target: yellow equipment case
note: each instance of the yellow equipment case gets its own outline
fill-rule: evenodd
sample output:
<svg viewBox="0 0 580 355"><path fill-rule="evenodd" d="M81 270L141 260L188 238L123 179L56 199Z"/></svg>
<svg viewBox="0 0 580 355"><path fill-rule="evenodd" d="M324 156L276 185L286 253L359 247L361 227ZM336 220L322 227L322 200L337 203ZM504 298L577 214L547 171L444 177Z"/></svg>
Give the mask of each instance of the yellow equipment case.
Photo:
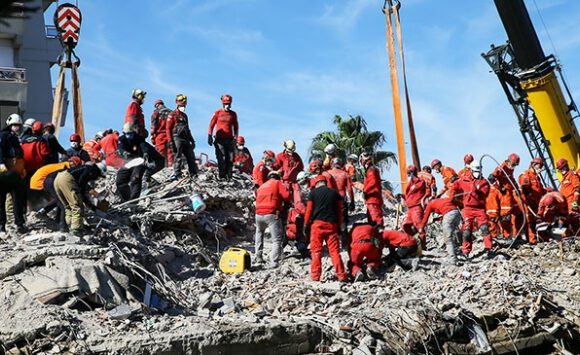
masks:
<svg viewBox="0 0 580 355"><path fill-rule="evenodd" d="M220 260L219 265L220 270L225 273L240 273L250 268L251 264L251 260L249 252L243 249L239 248L230 248L224 252Z"/></svg>

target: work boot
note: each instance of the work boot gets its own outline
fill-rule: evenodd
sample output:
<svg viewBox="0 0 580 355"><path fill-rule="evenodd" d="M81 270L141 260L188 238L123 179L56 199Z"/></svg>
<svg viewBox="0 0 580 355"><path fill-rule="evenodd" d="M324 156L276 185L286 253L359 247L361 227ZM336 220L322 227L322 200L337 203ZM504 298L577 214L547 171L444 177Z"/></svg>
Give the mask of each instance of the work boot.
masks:
<svg viewBox="0 0 580 355"><path fill-rule="evenodd" d="M374 268L369 266L367 266L366 271L367 276L369 280L376 280L378 277Z"/></svg>
<svg viewBox="0 0 580 355"><path fill-rule="evenodd" d="M354 282L359 282L364 281L365 277L364 272L363 274L362 270L358 270L354 278Z"/></svg>
<svg viewBox="0 0 580 355"><path fill-rule="evenodd" d="M21 225L17 226L17 233L22 234L24 234L28 232L30 230L24 225Z"/></svg>
<svg viewBox="0 0 580 355"><path fill-rule="evenodd" d="M0 233L5 233L6 231L5 225L0 225Z"/></svg>

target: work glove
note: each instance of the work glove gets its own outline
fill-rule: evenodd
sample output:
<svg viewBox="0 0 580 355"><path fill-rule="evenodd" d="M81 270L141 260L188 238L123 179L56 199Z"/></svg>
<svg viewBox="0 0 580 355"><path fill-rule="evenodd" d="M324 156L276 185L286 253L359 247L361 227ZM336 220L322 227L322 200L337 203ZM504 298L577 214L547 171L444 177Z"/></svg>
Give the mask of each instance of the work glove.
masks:
<svg viewBox="0 0 580 355"><path fill-rule="evenodd" d="M211 134L208 134L208 145L211 146L213 145L213 138Z"/></svg>
<svg viewBox="0 0 580 355"><path fill-rule="evenodd" d="M4 173L8 171L8 170L5 164L0 164L0 173Z"/></svg>
<svg viewBox="0 0 580 355"><path fill-rule="evenodd" d="M578 202L574 201L571 206L571 209L574 211L578 211L579 207L579 206Z"/></svg>
<svg viewBox="0 0 580 355"><path fill-rule="evenodd" d="M355 210L355 204L354 200L351 200L349 204L349 211L352 212Z"/></svg>

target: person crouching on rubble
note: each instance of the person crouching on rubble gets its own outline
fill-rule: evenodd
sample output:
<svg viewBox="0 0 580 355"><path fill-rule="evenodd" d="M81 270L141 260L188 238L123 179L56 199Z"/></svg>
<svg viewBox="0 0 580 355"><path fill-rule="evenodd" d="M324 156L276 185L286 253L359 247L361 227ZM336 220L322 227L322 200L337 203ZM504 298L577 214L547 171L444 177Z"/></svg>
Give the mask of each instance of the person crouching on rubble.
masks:
<svg viewBox="0 0 580 355"><path fill-rule="evenodd" d="M556 191L552 191L543 196L540 200L538 210L536 224L536 231L539 238L544 241L548 241L553 234L559 234L560 237L564 237L569 235L568 224L569 218L567 201L564 195Z"/></svg>
<svg viewBox="0 0 580 355"><path fill-rule="evenodd" d="M308 199L305 220L305 234L310 236L311 264L311 278L315 281L320 281L322 270L322 260L323 244L325 241L339 281L347 281L347 275L340 255L339 228L342 221L342 199L337 191L328 187L326 178L321 174L311 179L311 183L314 187L310 193Z"/></svg>
<svg viewBox="0 0 580 355"><path fill-rule="evenodd" d="M382 234L384 246L389 249L389 253L386 265L388 270L397 265L407 271L412 269L413 271L417 270L419 263L419 256L422 254L418 243L419 239L412 236L402 231L390 230L385 229Z"/></svg>
<svg viewBox="0 0 580 355"><path fill-rule="evenodd" d="M354 225L348 236L350 261L349 264L350 273L356 282L365 280L365 269L367 278L372 280L377 278L377 272L381 265L382 243L380 233L377 227L367 223L360 223Z"/></svg>
<svg viewBox="0 0 580 355"><path fill-rule="evenodd" d="M290 194L284 185L280 180L280 174L276 171L271 171L268 175L269 180L259 187L256 193L256 216L255 253L255 262L259 264L263 263L262 255L263 249L263 238L264 232L268 227L272 240L272 249L270 255L270 268L276 268L280 261L283 244L283 237L281 213L283 206L283 202L290 202Z"/></svg>
<svg viewBox="0 0 580 355"><path fill-rule="evenodd" d="M262 185L268 180L267 176L270 171L275 170L275 166L276 160L274 151L267 150L263 152L262 159L256 164L253 170L252 174L254 185L254 189L258 188Z"/></svg>

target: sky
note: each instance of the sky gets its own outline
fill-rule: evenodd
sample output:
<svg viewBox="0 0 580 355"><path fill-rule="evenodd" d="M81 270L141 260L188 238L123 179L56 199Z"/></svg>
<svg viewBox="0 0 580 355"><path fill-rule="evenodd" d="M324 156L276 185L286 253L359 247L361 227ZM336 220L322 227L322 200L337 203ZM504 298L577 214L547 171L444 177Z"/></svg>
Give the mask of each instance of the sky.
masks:
<svg viewBox="0 0 580 355"><path fill-rule="evenodd" d="M87 138L100 130L111 127L120 130L133 87L148 91L143 108L148 122L155 99L161 98L173 109L175 94L182 93L188 96L187 111L198 148L195 153L206 152L215 160L213 149L207 145L207 128L213 112L220 107L219 97L227 92L234 97L232 108L238 113L241 133L256 160L266 148L280 152L285 139L294 139L304 160L312 138L321 131L333 129L333 115L363 115L370 129L383 132L388 141L384 149L396 152L392 102L385 39L385 18L381 11L383 0L301 0L283 1L261 0L94 1L78 0L83 16L81 35L76 51L82 62L79 72ZM477 157L487 153L502 161L510 152L518 152L522 158L520 170L528 165L530 158L518 128L516 118L495 76L481 56L492 44L503 44L507 38L492 0L471 1L453 0L442 2L423 0L402 0L401 14L409 88L422 166L437 158L459 171L464 153L470 152ZM525 0L527 7L546 54L557 53L574 97L578 99L580 90L580 40L577 24L580 17L580 0ZM395 166L382 177L395 181L400 180ZM62 137L67 137L73 130L70 112ZM484 161L484 174L495 168L491 161Z"/></svg>

